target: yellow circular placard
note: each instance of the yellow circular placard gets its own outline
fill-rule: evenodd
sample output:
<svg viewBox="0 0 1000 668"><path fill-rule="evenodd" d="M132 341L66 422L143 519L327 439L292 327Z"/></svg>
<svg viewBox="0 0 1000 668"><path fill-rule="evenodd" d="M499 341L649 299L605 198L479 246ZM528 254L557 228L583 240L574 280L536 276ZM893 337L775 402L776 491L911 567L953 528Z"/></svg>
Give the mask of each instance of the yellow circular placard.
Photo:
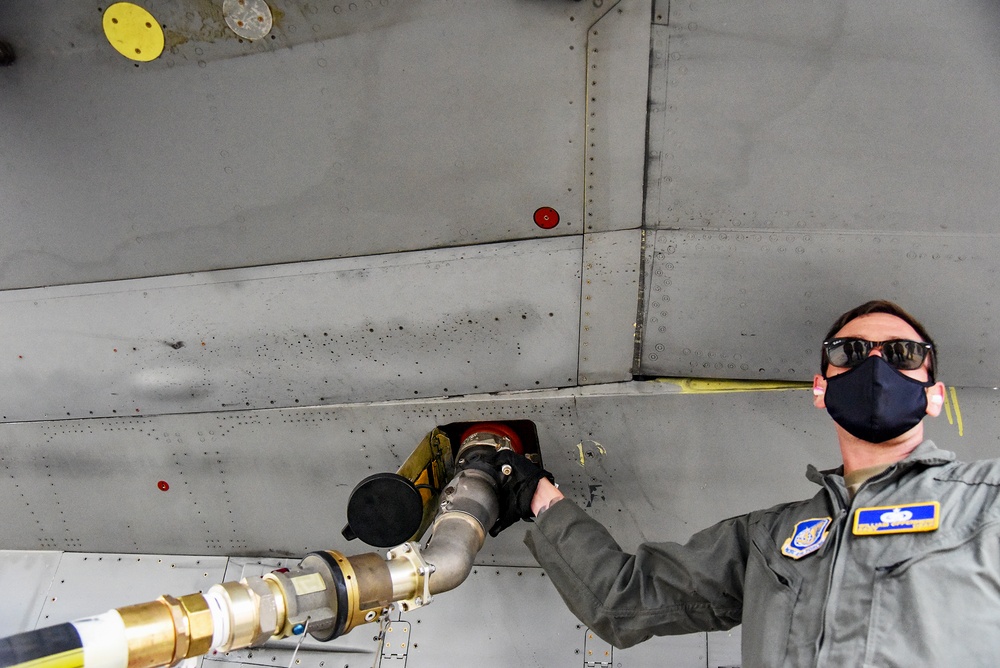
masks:
<svg viewBox="0 0 1000 668"><path fill-rule="evenodd" d="M118 2L108 7L103 16L103 28L108 41L119 53L132 60L146 62L154 60L162 53L164 46L164 35L161 27L155 18L145 9L130 2Z"/></svg>

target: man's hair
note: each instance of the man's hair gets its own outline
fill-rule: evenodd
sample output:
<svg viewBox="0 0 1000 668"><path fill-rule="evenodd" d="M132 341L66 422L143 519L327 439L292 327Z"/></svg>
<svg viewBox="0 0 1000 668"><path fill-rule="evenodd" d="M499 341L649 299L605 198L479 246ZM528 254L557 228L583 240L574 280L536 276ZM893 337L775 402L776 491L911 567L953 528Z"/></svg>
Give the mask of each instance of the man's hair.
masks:
<svg viewBox="0 0 1000 668"><path fill-rule="evenodd" d="M923 342L929 343L935 346L928 356L928 371L930 380L935 380L935 373L937 348L924 326L915 318L895 303L885 300L872 300L842 314L833 324L823 341L831 340L839 330L856 318L875 313L883 313L895 316L909 324L917 333ZM825 379L829 363L825 348L821 349L821 373Z"/></svg>

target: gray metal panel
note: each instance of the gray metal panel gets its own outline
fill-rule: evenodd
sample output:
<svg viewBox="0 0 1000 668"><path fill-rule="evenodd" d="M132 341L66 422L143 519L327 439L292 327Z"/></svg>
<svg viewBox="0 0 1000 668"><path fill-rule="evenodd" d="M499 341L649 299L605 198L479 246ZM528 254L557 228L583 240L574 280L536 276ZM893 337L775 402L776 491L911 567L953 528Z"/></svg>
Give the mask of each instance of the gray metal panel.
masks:
<svg viewBox="0 0 1000 668"><path fill-rule="evenodd" d="M3 593L3 603L0 607L0 637L16 634L34 629L58 566L62 553L50 551L16 551L0 550L0 589Z"/></svg>
<svg viewBox="0 0 1000 668"><path fill-rule="evenodd" d="M586 387L582 390L473 396L453 399L272 410L0 425L0 467L7 482L0 487L0 506L9 509L0 520L0 548L232 555L300 556L315 549L334 549L350 554L373 551L359 542L346 542L340 534L350 490L372 472L395 471L425 434L436 426L465 421L527 419L536 423L545 464L567 494L609 527L626 548L646 539L686 540L695 530L734 514L812 495L816 488L802 476L808 462L827 468L838 464L834 430L827 413L814 409L809 391L752 391L757 385L721 386L648 382ZM959 389L944 417L930 421L929 434L944 447L952 447L965 459L997 456L994 435L1000 430L994 390ZM520 541L523 532L516 527L487 542L477 561L482 564L530 565L534 562Z"/></svg>
<svg viewBox="0 0 1000 668"><path fill-rule="evenodd" d="M885 298L899 302L923 322L941 346L939 379L967 386L994 387L1000 372L1000 333L993 323L1000 318L1000 305L990 297L999 289L995 260L1000 254L1000 238L992 235L942 236L910 233L827 233L750 230L714 232L657 231L647 236L647 263L641 369L643 375L687 376L721 378L809 380L819 369L819 346L830 325L841 313L870 299Z"/></svg>
<svg viewBox="0 0 1000 668"><path fill-rule="evenodd" d="M637 228L642 222L643 179L645 170L646 114L650 28L650 0L628 0L615 3L614 8L592 26L587 37L587 75L586 228L587 232Z"/></svg>
<svg viewBox="0 0 1000 668"><path fill-rule="evenodd" d="M165 277L0 293L0 337L10 354L0 360L0 375L8 379L0 391L3 420L39 420L87 416L138 415L368 401L563 386L577 382L582 237L560 238Z"/></svg>
<svg viewBox="0 0 1000 668"><path fill-rule="evenodd" d="M989 0L964 0L943 5L932 0L801 2L790 0L759 0L748 4L710 0L670 3L669 51L654 59L654 88L661 90L663 104L651 109L651 131L646 223L651 227L699 229L870 230L993 234L1000 209L1000 129L994 115L1000 104L1000 6Z"/></svg>
<svg viewBox="0 0 1000 668"><path fill-rule="evenodd" d="M638 316L642 234L641 230L624 231L584 235L584 243L580 338L579 383L584 384L604 383L630 380L635 346L636 320Z"/></svg>
<svg viewBox="0 0 1000 668"><path fill-rule="evenodd" d="M573 439L573 397L541 393L478 395L460 399L347 405L292 409L0 424L0 467L8 484L0 486L0 505L12 509L0 521L0 547L200 554L296 556L318 549L335 549L349 553L372 551L360 542L347 543L341 535L349 493L360 480L375 472L394 471L434 426L464 421L530 419L556 415L555 423L540 425L542 442ZM517 563L531 559L513 533L491 541L479 557L486 562Z"/></svg>
<svg viewBox="0 0 1000 668"><path fill-rule="evenodd" d="M728 631L713 632L707 634L708 642L708 668L739 668L742 664L741 647L742 625Z"/></svg>
<svg viewBox="0 0 1000 668"><path fill-rule="evenodd" d="M583 668L589 665L628 668L651 666L670 666L674 668L705 668L706 660L706 634L656 638L626 650L615 649L595 636L571 615L542 571L537 568L478 567L458 589L435 597L431 605L402 615L401 619L409 624L410 645L406 657L406 668L449 665L496 667Z"/></svg>
<svg viewBox="0 0 1000 668"><path fill-rule="evenodd" d="M37 624L39 628L99 614L111 609L152 600L164 594L178 596L206 590L213 584L221 583L228 559L222 557L149 555L94 553L64 553L60 562Z"/></svg>
<svg viewBox="0 0 1000 668"><path fill-rule="evenodd" d="M246 43L226 28L217 4L163 1L144 3L166 27L167 51L155 62L139 65L115 53L102 33L99 7L51 1L0 4L0 25L19 53L14 66L1 68L0 223L7 233L0 254L0 289L103 280L582 233L587 30L612 4L386 0L367 3L274 2L274 39ZM553 232L536 228L531 214L540 206L556 207L563 221ZM637 67L645 75L645 55Z"/></svg>

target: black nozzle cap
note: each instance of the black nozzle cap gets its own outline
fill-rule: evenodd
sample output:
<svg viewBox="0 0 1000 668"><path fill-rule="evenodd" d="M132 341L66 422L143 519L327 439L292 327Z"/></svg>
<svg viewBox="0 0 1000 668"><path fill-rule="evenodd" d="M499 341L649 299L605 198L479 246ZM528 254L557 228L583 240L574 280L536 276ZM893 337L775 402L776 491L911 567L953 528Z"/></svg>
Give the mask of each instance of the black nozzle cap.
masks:
<svg viewBox="0 0 1000 668"><path fill-rule="evenodd" d="M423 519L423 501L420 493L409 479L394 473L377 473L361 481L352 492L348 504L347 513L348 523L341 532L347 540L358 538L369 545L382 548L397 546L413 537L419 529Z"/></svg>

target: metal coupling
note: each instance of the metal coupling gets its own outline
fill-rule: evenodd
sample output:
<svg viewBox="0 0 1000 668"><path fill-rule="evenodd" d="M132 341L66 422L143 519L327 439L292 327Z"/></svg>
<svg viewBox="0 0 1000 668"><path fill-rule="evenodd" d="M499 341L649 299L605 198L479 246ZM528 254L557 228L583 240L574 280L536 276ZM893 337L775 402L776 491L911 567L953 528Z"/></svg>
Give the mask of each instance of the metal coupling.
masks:
<svg viewBox="0 0 1000 668"><path fill-rule="evenodd" d="M223 628L217 630L212 646L221 652L261 644L278 631L277 616L273 593L266 583L258 580L252 588L245 579L243 582L229 582L212 586L208 591L207 598L218 603L218 607L222 613Z"/></svg>
<svg viewBox="0 0 1000 668"><path fill-rule="evenodd" d="M174 662L176 652L177 636L173 612L170 603L160 600L124 607L117 610L124 624L128 655L128 668L150 668L167 665Z"/></svg>
<svg viewBox="0 0 1000 668"><path fill-rule="evenodd" d="M434 566L428 563L421 554L419 546L415 543L408 542L388 552L385 559L389 562L389 571L392 577L393 593L393 601L400 611L405 612L429 604L433 599L430 588L430 577L435 571Z"/></svg>
<svg viewBox="0 0 1000 668"><path fill-rule="evenodd" d="M461 442L456 458L459 467L464 465L463 457L470 450L474 448L484 447L494 451L498 451L504 449L513 449L511 440L506 436L489 431L474 432Z"/></svg>
<svg viewBox="0 0 1000 668"><path fill-rule="evenodd" d="M177 599L166 595L160 597L159 601L163 602L170 610L173 618L176 639L172 664L184 659L203 655L211 649L214 628L211 611L204 597L200 594L190 594Z"/></svg>

